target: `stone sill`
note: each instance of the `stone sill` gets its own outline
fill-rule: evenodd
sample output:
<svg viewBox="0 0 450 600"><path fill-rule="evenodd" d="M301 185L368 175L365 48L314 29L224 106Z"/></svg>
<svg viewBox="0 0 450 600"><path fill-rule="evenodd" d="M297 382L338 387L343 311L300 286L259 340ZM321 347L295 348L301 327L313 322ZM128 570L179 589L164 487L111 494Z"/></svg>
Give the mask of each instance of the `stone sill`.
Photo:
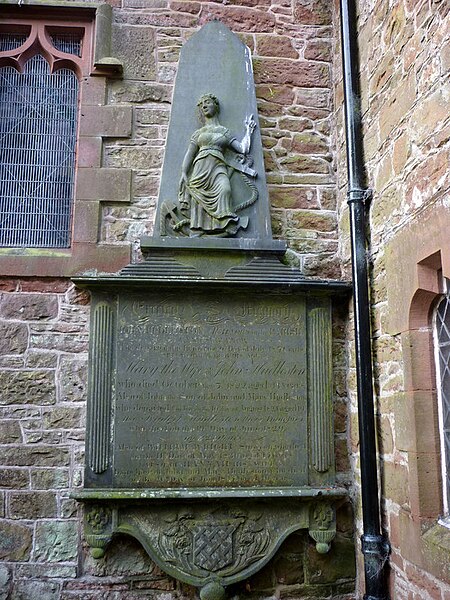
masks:
<svg viewBox="0 0 450 600"><path fill-rule="evenodd" d="M125 266L130 260L130 244L119 245L86 243L74 243L70 249L20 248L0 248L0 276L67 277L71 277L77 274L96 271L108 273L115 273Z"/></svg>
<svg viewBox="0 0 450 600"><path fill-rule="evenodd" d="M325 497L343 498L348 495L348 491L342 487L276 487L246 488L171 488L115 489L111 488L105 489L85 489L71 493L71 498L81 501L104 500L121 500L125 501L136 500L181 499L247 498L303 498L307 499Z"/></svg>
<svg viewBox="0 0 450 600"><path fill-rule="evenodd" d="M426 545L431 547L430 548L437 558L441 558L446 557L446 562L450 567L450 529L445 525L438 523L433 526L423 534L423 539Z"/></svg>

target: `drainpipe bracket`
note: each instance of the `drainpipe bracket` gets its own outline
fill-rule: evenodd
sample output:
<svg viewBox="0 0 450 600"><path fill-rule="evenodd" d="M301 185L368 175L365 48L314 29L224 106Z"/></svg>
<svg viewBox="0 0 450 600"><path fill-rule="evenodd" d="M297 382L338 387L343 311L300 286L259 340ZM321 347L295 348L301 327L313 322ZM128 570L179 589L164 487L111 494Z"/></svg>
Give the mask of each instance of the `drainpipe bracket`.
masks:
<svg viewBox="0 0 450 600"><path fill-rule="evenodd" d="M366 577L366 585L369 589L371 593L363 595L363 600L389 600L389 596L386 592L380 578L384 578L383 571L391 551L390 543L380 534L375 535L367 534L361 535L362 551L364 557Z"/></svg>
<svg viewBox="0 0 450 600"><path fill-rule="evenodd" d="M363 554L376 558L384 563L388 558L391 552L391 547L388 541L381 535L376 535L364 534L361 536L362 552Z"/></svg>
<svg viewBox="0 0 450 600"><path fill-rule="evenodd" d="M370 189L352 189L347 192L347 203L349 204L358 202L363 204L365 206L370 204L372 200L373 196L373 190L369 188Z"/></svg>

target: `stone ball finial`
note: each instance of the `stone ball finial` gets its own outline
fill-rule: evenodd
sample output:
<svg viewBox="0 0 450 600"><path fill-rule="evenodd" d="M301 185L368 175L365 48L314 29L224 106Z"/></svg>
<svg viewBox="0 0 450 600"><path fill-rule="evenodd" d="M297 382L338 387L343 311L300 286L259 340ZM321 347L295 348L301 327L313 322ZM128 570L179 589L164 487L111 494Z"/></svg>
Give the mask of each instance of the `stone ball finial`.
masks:
<svg viewBox="0 0 450 600"><path fill-rule="evenodd" d="M199 594L201 600L223 600L226 596L226 592L224 587L220 583L212 581L208 583L201 588Z"/></svg>

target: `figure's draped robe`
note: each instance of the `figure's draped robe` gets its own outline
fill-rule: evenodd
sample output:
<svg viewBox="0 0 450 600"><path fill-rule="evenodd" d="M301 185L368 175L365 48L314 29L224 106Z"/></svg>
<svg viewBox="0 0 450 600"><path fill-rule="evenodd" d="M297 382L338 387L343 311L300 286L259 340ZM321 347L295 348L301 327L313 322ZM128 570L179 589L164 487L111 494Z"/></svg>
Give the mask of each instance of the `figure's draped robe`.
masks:
<svg viewBox="0 0 450 600"><path fill-rule="evenodd" d="M240 219L233 211L232 206L231 191L229 171L224 158L224 152L230 145L234 138L230 134L228 129L220 125L203 127L195 132L191 138L191 143L198 147L198 151L194 159L192 170L188 178L187 188L191 201L191 229L205 232L218 233L226 230L230 225L235 227Z"/></svg>

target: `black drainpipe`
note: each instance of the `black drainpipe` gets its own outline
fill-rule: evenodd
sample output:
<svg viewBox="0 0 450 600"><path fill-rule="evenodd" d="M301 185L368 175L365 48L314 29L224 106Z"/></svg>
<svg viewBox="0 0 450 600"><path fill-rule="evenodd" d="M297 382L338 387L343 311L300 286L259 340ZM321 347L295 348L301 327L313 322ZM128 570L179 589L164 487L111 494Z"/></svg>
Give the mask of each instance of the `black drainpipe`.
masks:
<svg viewBox="0 0 450 600"><path fill-rule="evenodd" d="M385 565L390 552L390 545L381 533L377 471L376 434L374 410L372 374L372 360L368 274L366 252L366 214L371 198L371 191L365 186L365 173L362 140L361 113L359 83L359 68L355 0L341 0L341 25L346 144L348 183L347 201L349 206L350 218L356 356L357 388L359 424L361 476L361 488L363 519L362 552L364 556L365 580L365 600L388 600L387 582Z"/></svg>

